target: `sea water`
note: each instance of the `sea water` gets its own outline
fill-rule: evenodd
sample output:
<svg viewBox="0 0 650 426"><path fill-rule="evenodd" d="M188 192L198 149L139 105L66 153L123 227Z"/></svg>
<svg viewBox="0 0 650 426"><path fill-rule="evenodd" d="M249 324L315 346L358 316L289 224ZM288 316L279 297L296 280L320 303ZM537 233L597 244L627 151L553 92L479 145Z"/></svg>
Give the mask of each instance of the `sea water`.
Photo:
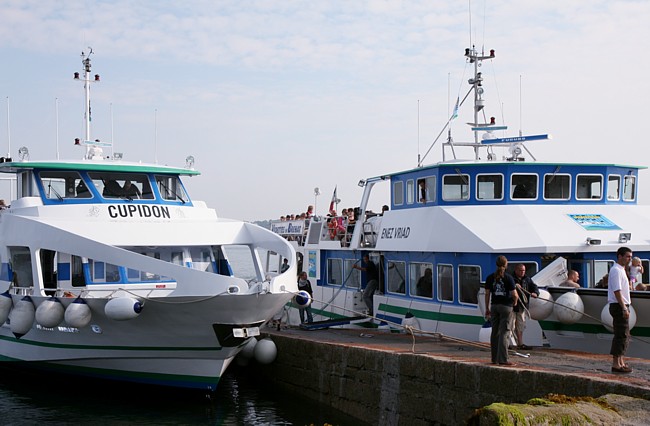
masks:
<svg viewBox="0 0 650 426"><path fill-rule="evenodd" d="M236 368L230 369L219 384L216 392L210 394L174 389L163 389L144 386L55 375L12 371L4 367L0 372L0 406L2 410L1 425L63 424L178 425L199 424L214 425L360 425L359 421L321 404L274 389L246 372Z"/></svg>

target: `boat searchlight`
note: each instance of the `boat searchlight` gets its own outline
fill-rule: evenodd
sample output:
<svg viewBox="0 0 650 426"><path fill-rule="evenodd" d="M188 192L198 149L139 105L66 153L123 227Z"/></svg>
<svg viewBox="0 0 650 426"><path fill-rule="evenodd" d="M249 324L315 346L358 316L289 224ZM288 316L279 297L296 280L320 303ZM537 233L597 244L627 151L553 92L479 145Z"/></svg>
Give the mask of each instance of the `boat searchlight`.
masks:
<svg viewBox="0 0 650 426"><path fill-rule="evenodd" d="M28 161L29 159L29 151L27 147L24 146L20 148L18 152L20 161Z"/></svg>
<svg viewBox="0 0 650 426"><path fill-rule="evenodd" d="M619 235L618 242L622 244L625 243L626 243L631 240L631 233L620 233Z"/></svg>
<svg viewBox="0 0 650 426"><path fill-rule="evenodd" d="M595 239L588 237L586 240L586 244L589 245L599 245L601 244L601 240L599 239Z"/></svg>

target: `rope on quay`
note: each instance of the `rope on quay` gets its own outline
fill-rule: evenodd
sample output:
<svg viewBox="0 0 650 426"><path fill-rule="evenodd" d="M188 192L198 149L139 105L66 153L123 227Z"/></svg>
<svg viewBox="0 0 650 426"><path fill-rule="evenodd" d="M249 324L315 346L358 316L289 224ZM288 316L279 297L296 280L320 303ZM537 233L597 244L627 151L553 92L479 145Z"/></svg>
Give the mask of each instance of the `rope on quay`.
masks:
<svg viewBox="0 0 650 426"><path fill-rule="evenodd" d="M371 315L341 306L334 304L331 299L326 305L342 310L341 311L357 316L363 316L368 319L375 320L381 323L385 323L391 326L402 329L412 336L412 341L411 352L415 354L416 334L427 336L438 339L475 347L481 349L489 349L489 345L483 343L445 335L445 334L438 332L432 332L419 329L411 325L406 325ZM298 293L292 292L289 293L296 295ZM316 300L320 303L324 302L320 300Z"/></svg>

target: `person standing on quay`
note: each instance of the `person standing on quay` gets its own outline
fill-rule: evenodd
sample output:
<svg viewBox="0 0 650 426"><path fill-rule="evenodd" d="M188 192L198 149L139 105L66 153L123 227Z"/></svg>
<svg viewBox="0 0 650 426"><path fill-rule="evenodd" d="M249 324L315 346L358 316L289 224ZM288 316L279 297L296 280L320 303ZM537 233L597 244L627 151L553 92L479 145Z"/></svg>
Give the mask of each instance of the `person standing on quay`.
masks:
<svg viewBox="0 0 650 426"><path fill-rule="evenodd" d="M626 269L633 256L631 249L624 247L620 247L617 251L617 260L610 270L608 281L608 295L609 311L613 319L613 326L614 336L611 347L610 353L613 357L613 361L611 371L617 373L629 373L633 370L626 365L623 358L626 352L629 342L630 337L629 326L629 319L630 313L629 308L631 301L629 280L627 276Z"/></svg>
<svg viewBox="0 0 650 426"><path fill-rule="evenodd" d="M510 332L511 316L513 312L513 306L517 306L518 299L514 278L506 272L508 262L506 257L502 255L497 257L496 262L497 270L488 276L485 283L485 295L486 317L491 319L492 327L491 337L490 341L491 345L491 363L507 366L515 365L508 360L508 340L510 336Z"/></svg>
<svg viewBox="0 0 650 426"><path fill-rule="evenodd" d="M523 332L526 327L526 316L530 316L528 310L530 297L537 298L540 293L538 288L531 278L526 275L526 266L521 263L516 265L514 272L514 279L519 297L518 305L513 307L514 327L514 332L516 339L518 349L527 350L532 349L523 343Z"/></svg>

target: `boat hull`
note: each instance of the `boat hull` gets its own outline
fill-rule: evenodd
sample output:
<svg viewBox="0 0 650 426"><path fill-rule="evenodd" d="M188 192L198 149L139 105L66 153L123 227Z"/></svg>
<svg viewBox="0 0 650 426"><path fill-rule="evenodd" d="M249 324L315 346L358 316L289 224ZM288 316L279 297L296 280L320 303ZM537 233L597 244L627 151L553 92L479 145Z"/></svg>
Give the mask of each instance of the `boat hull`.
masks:
<svg viewBox="0 0 650 426"><path fill-rule="evenodd" d="M584 305L584 313L581 319L573 324L562 324L554 313L544 320L539 322L551 346L557 348L606 354L610 353L613 334L601 322L601 314L607 303L607 289L587 289L581 288L576 291ZM650 359L650 293L633 291L631 294L633 307L637 316L636 325L629 331L632 337L626 354L628 356ZM573 291L573 289L558 287L547 288L555 301L565 293Z"/></svg>
<svg viewBox="0 0 650 426"><path fill-rule="evenodd" d="M93 316L86 327L72 327L64 321L55 327L43 327L34 320L31 329L23 335L17 336L11 330L12 314L0 328L0 361L33 368L99 378L214 391L224 371L248 339L259 333L259 326L286 303L287 296L279 294L262 294L258 295L226 295L210 298L170 297L147 300L139 317L124 321L113 320L105 315L104 307L108 299L85 299ZM32 297L33 302L37 307L48 298ZM73 299L62 299L65 308L72 304ZM233 337L239 329L245 337ZM20 300L19 296L14 296L14 307Z"/></svg>

